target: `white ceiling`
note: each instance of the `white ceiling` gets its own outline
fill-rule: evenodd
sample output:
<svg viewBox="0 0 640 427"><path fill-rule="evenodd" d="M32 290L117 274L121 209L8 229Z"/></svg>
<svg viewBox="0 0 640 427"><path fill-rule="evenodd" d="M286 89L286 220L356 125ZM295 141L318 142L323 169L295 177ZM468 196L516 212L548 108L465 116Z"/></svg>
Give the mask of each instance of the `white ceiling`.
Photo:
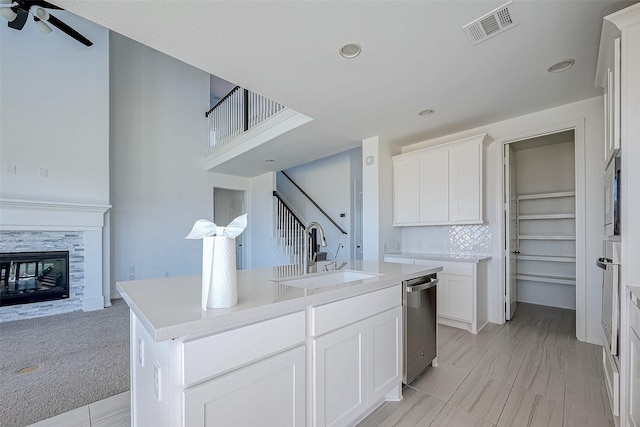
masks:
<svg viewBox="0 0 640 427"><path fill-rule="evenodd" d="M268 1L104 0L90 1L54 0L55 4L124 35L222 78L264 95L313 118L311 122L226 164L216 171L252 176L271 170L284 169L357 146L362 139L378 135L402 146L474 127L600 95L602 90L594 88L595 70L603 16L636 2L592 1L533 1L515 0L512 6L520 25L473 47L460 27L506 3L502 1ZM362 55L348 61L338 55L339 48L350 41L362 45ZM549 74L546 67L567 58L575 58L576 66L562 73ZM417 112L434 107L435 115L422 117Z"/></svg>

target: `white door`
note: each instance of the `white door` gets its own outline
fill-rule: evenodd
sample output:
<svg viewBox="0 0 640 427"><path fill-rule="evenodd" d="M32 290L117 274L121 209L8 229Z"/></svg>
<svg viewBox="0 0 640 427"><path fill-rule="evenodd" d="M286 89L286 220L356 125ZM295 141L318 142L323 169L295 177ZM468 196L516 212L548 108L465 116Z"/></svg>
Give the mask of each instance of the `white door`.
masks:
<svg viewBox="0 0 640 427"><path fill-rule="evenodd" d="M237 217L245 213L245 192L238 190L231 190L219 188L213 188L213 208L214 213L213 220L218 226L225 226ZM246 233L243 233L235 239L236 243L236 265L237 269L244 269L244 237Z"/></svg>
<svg viewBox="0 0 640 427"><path fill-rule="evenodd" d="M516 279L517 270L516 263L516 257L519 252L517 245L517 233L516 218L517 210L516 201L515 154L510 144L505 145L505 160L504 165L505 189L504 193L505 209L504 213L505 217L505 320L511 320L515 313L517 306Z"/></svg>

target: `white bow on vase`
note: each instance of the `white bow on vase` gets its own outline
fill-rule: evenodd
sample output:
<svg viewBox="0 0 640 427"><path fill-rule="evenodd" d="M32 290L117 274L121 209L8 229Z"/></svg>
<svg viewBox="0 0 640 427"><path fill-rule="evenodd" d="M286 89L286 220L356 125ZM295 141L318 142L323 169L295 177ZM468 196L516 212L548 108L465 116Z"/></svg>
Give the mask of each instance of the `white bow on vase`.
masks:
<svg viewBox="0 0 640 427"><path fill-rule="evenodd" d="M197 220L186 239L203 239L202 291L202 309L213 308L227 308L237 305L236 258L235 238L243 232L247 225L247 213L236 218L226 227L221 227L210 221L203 219Z"/></svg>

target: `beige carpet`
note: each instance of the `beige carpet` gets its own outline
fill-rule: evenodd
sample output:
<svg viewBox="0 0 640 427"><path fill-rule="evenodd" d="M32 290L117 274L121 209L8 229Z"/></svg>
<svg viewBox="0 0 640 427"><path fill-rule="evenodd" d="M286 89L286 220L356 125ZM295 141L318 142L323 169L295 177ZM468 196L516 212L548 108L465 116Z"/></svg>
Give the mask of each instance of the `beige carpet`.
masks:
<svg viewBox="0 0 640 427"><path fill-rule="evenodd" d="M111 307L93 312L77 312L32 319L0 323L0 427L21 427L123 392L129 389L129 310L124 300L115 300Z"/></svg>

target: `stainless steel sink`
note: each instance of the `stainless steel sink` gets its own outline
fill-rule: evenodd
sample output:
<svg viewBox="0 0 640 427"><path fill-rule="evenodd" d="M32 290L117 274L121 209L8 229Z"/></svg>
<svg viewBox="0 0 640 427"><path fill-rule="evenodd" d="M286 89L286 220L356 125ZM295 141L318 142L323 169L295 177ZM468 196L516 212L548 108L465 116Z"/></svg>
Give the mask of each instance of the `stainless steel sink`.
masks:
<svg viewBox="0 0 640 427"><path fill-rule="evenodd" d="M272 280L275 282L281 283L290 286L305 289L315 289L350 282L368 279L380 276L380 274L355 271L347 270L342 271L312 274L306 276L284 279Z"/></svg>

